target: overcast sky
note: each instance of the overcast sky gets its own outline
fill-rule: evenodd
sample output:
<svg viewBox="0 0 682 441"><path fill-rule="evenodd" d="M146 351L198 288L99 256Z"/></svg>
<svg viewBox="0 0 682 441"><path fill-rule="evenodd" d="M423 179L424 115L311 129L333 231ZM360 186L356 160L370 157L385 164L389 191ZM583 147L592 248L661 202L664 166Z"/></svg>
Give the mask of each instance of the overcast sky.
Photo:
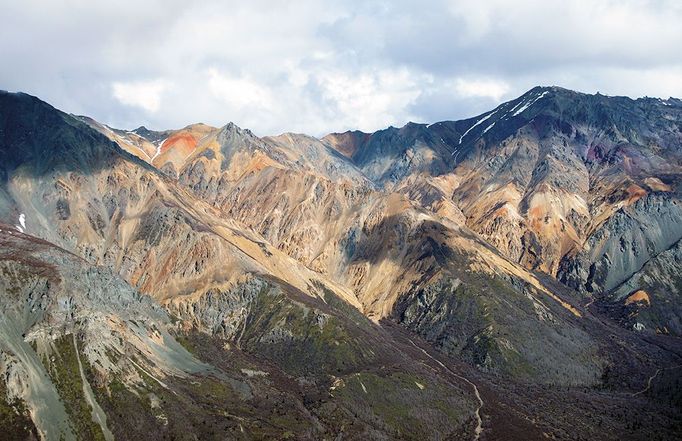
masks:
<svg viewBox="0 0 682 441"><path fill-rule="evenodd" d="M411 121L424 122L471 117L517 96L536 85L557 85L590 93L599 92L611 95L682 97L682 1L517 0L367 1L340 0L224 1L184 1L0 0L0 89L31 93L68 112L88 115L115 127L131 129L143 124L153 129L178 128L197 121L219 126L231 121L260 135L294 131L317 135L354 128L370 131Z"/></svg>

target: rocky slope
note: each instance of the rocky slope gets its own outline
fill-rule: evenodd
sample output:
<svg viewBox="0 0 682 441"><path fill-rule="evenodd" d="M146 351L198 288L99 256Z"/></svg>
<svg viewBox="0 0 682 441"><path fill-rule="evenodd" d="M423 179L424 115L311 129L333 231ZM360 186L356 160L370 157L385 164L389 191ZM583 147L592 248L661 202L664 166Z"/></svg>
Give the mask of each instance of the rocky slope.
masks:
<svg viewBox="0 0 682 441"><path fill-rule="evenodd" d="M208 294L189 311L179 303L165 310L106 268L92 266L79 257L3 224L0 228L2 287L2 379L8 402L4 411L25 419L24 424L2 425L11 438L80 439L136 439L155 432L161 438L205 439L280 438L310 439L331 438L339 434L352 439L470 439L476 431L479 414L483 439L540 439L545 431L559 439L598 436L608 429L607 439L638 438L643 429L664 439L673 435L675 429L665 426L676 417L656 400L621 398L623 393L565 388L560 406L555 402L558 391L474 373L467 365L430 354L422 341L391 326L379 327L329 292L319 301L274 279L251 278L230 292ZM228 314L238 308L245 309L246 325L234 331L210 313ZM665 351L644 350L643 354L669 362ZM625 351L643 351L642 342L623 342ZM587 405L596 409L608 402L609 411L597 410L594 417L583 413ZM629 373L646 369L625 359ZM618 365L607 378L619 382ZM645 422L641 428L629 425L632 419ZM620 340L626 331L611 330ZM541 412L533 407L541 403L547 406ZM646 379L633 381L640 388Z"/></svg>
<svg viewBox="0 0 682 441"><path fill-rule="evenodd" d="M372 134L347 133L330 135L324 139L347 156L377 182L400 192L427 209L443 213L453 221L461 221L505 255L526 267L548 273L581 292L600 294L615 289L650 260L680 239L679 185L682 162L682 101L675 99L629 98L588 95L554 87L535 89L482 115L468 120L427 125L410 124L400 129L392 128ZM389 169L378 165L383 160ZM658 326L668 326L663 320Z"/></svg>
<svg viewBox="0 0 682 441"><path fill-rule="evenodd" d="M137 439L153 431L161 436L206 439L287 437L318 439L348 424L347 433L356 436L382 437L397 434L417 437L417 429L441 438L468 432L475 399L465 385L448 384L405 355L387 350L380 331L359 315L354 323L338 312L332 293L319 303L280 281L255 277L242 283L237 291L208 294L190 310L175 305L169 309L178 315L170 315L149 297L140 294L107 268L97 267L46 242L14 231L4 223L0 232L2 284L2 370L9 401L21 403L22 415L30 415L32 424L13 434L19 438L38 434L44 439ZM226 314L238 307L244 308L245 326L235 332L221 326L209 328L211 312ZM378 398L383 393L395 394L373 412L358 419L352 414L368 405L362 395L370 393ZM208 333L198 337L197 331L180 332L194 320ZM406 398L421 405L413 413L399 403ZM345 382L356 382L362 396L352 391L353 385Z"/></svg>
<svg viewBox="0 0 682 441"><path fill-rule="evenodd" d="M393 316L406 323L412 321L411 311L401 312L397 302L413 301L421 290L474 292L489 291L488 301L475 301L470 308L428 318L425 324L414 324L414 329L439 342L438 346L494 371L501 371L520 376L536 375L536 380L592 384L602 373L594 342L586 335L556 335L559 340L576 339L575 353L562 351L552 354L542 350L538 336L554 334L552 321L581 315L573 306L550 293L535 276L501 256L468 230L447 217L429 213L398 192L379 191L345 159L317 140L298 135L259 139L249 132L230 124L217 133L214 145L195 151L181 171L177 181L203 200L210 201L223 217L238 220L261 234L268 242L339 285L351 288L364 314L375 320ZM499 308L502 301L519 303L511 323L504 316L510 312ZM512 322L526 322L530 311L531 326L522 334L511 331ZM556 359L565 360L561 365L575 373L575 377L547 368L556 364ZM457 338L452 340L452 326L464 319L468 321ZM433 311L425 310L418 314L431 316ZM587 363L579 361L593 356L594 360ZM512 340L505 335L520 336Z"/></svg>

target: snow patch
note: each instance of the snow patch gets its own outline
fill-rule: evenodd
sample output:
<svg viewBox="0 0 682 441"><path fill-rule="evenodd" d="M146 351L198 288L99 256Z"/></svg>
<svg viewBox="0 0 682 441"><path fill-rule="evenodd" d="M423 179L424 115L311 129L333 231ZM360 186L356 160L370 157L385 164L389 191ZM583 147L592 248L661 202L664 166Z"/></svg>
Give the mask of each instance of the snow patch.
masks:
<svg viewBox="0 0 682 441"><path fill-rule="evenodd" d="M525 100L522 100L514 106L508 113L512 113L513 112L517 109L522 105L524 104Z"/></svg>
<svg viewBox="0 0 682 441"><path fill-rule="evenodd" d="M156 151L154 155L151 159L152 163L156 157L160 155L162 148L167 138L163 140L157 145L157 147Z"/></svg>
<svg viewBox="0 0 682 441"><path fill-rule="evenodd" d="M483 132L483 134L487 133L495 124L495 122L494 122L488 126Z"/></svg>
<svg viewBox="0 0 682 441"><path fill-rule="evenodd" d="M512 116L516 116L522 113L523 112L540 99L544 97L544 96L548 94L548 91L544 91L544 92L535 98L535 99L531 100L515 112L514 112Z"/></svg>
<svg viewBox="0 0 682 441"><path fill-rule="evenodd" d="M495 114L496 114L498 110L493 111L493 112L482 118L472 125L469 129L465 131L463 135L461 135L459 140L459 144L462 144L463 139L470 131L490 118Z"/></svg>
<svg viewBox="0 0 682 441"><path fill-rule="evenodd" d="M21 213L19 217L19 225L15 225L16 229L22 233L24 233L25 229L26 229L25 218L25 214L23 213Z"/></svg>

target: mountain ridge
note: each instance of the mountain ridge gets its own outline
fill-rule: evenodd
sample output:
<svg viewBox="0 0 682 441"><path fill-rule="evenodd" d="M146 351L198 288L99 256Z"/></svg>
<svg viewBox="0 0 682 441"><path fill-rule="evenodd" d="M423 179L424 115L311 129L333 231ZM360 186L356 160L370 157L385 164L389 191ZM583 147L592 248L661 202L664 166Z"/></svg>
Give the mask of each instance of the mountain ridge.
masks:
<svg viewBox="0 0 682 441"><path fill-rule="evenodd" d="M3 389L25 409L13 413L35 426L11 426L27 436L131 439L155 429L165 436L290 437L313 440L345 434L354 439L471 439L541 439L545 432L558 439L606 437L613 439L665 439L678 435L680 392L672 366L680 365L678 284L679 212L680 109L654 100L612 102L593 95L565 98L571 91L535 90L473 118L452 123L410 124L348 139L289 134L261 138L231 123L219 128L196 124L165 132L114 130L89 118L69 116L33 97L0 95L0 222L0 266L4 307L0 324L13 338L0 346ZM38 399L28 391L36 375L64 409L58 415L40 414ZM147 302L132 319L116 299ZM26 312L31 319L19 328L14 322ZM187 369L187 360L212 372ZM131 343L120 343L115 336L124 334ZM605 402L613 411L598 415Z"/></svg>

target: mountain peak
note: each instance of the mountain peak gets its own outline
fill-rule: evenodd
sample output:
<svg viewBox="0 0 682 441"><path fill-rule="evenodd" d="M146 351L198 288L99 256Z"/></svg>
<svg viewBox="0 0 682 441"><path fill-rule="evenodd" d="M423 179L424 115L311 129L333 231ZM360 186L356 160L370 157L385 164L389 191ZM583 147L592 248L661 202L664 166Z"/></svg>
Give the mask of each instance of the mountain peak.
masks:
<svg viewBox="0 0 682 441"><path fill-rule="evenodd" d="M225 132L244 133L251 133L251 131L247 129L243 129L233 122L231 121L226 124L220 128L221 132Z"/></svg>

